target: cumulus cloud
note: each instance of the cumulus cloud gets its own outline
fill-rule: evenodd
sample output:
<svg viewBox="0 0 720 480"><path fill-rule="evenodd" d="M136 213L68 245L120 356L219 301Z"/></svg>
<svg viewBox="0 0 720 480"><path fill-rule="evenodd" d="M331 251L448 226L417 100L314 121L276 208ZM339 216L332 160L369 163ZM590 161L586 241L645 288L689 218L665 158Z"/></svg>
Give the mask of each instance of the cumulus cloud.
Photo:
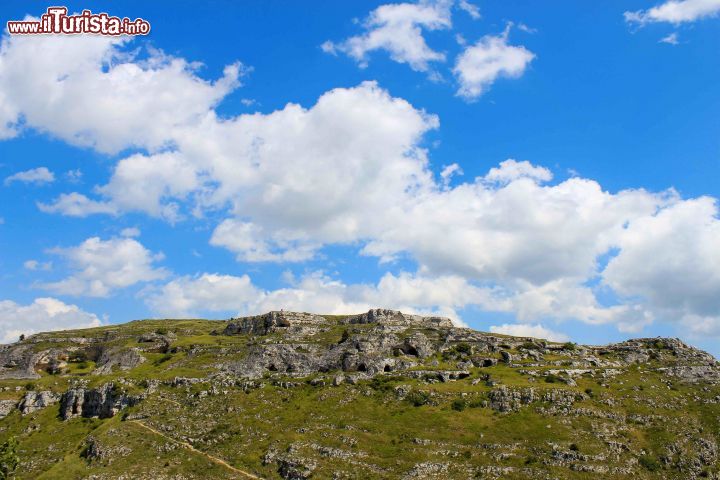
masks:
<svg viewBox="0 0 720 480"><path fill-rule="evenodd" d="M513 159L509 159L504 161L500 162L499 167L492 167L484 177L485 181L492 183L507 184L515 180L522 178L526 178L542 182L549 182L552 178L552 174L547 168L532 165L529 161L523 161L519 162Z"/></svg>
<svg viewBox="0 0 720 480"><path fill-rule="evenodd" d="M623 297L641 299L646 308L663 318L677 318L686 324L701 323L707 326L720 324L720 267L720 222L717 201L707 196L676 203L652 215L637 219L624 229L619 240L621 248L618 254L611 259L603 273L603 280Z"/></svg>
<svg viewBox="0 0 720 480"><path fill-rule="evenodd" d="M101 322L95 314L84 311L75 305L66 304L56 298L37 298L31 304L21 305L9 300L0 300L0 342L7 343L17 341L20 334L28 335L37 332L81 328L87 328L100 326Z"/></svg>
<svg viewBox="0 0 720 480"><path fill-rule="evenodd" d="M154 149L166 145L168 131L178 126L190 123L207 114L222 98L239 85L239 78L243 70L239 63L227 66L222 77L214 82L205 81L196 75L200 65L150 49L146 58L137 58L137 52L122 48L128 39L93 35L73 36L4 36L0 65L0 136L7 138L18 134L21 114L25 125L47 132L72 144L93 147L103 152L114 153L129 145Z"/></svg>
<svg viewBox="0 0 720 480"><path fill-rule="evenodd" d="M94 214L115 214L119 211L116 206L109 202L93 200L82 194L75 192L67 194L62 194L51 203L46 203L38 202L37 205L40 210L47 213L59 213L67 216L84 217Z"/></svg>
<svg viewBox="0 0 720 480"><path fill-rule="evenodd" d="M173 280L162 286L160 290L148 296L145 302L151 307L153 311L171 316L190 316L199 312L215 312L238 311L243 310L247 304L256 301L264 293L253 285L249 277L245 275L239 277L227 275L211 274L206 273L195 277L181 277Z"/></svg>
<svg viewBox="0 0 720 480"><path fill-rule="evenodd" d="M228 312L240 314L254 314L280 309L338 314L356 313L380 306L399 309L406 312L443 314L452 318L460 325L464 325L456 311L470 304L486 304L494 308L503 308L493 298L490 290L473 286L459 276L445 276L433 278L406 273L395 275L386 273L377 284L347 284L316 271L297 280L290 278L291 286L268 291L255 286L247 275L235 276L204 273L194 277L180 277L149 293L145 301L154 312L169 316L189 316L204 312Z"/></svg>
<svg viewBox="0 0 720 480"><path fill-rule="evenodd" d="M273 112L221 117L212 108L238 81L232 72L212 84L199 78L192 63L170 59L157 52L153 61L125 55L117 41L75 37L68 46L77 58L73 67L57 65L52 55L61 48L37 49L29 38L4 40L0 57L0 96L21 88L23 94L12 95L12 109L32 127L68 141L106 151L143 146L144 152L126 154L117 163L108 182L87 195L77 192L61 195L55 202L39 205L45 211L79 216L140 211L172 222L194 217L221 218L209 236L212 244L229 250L242 262L300 262L314 257L327 245L349 245L384 262L404 257L417 263L416 273L384 277L375 284L348 284L319 275L308 276L287 288L269 291L253 286L258 298L242 302L235 309L300 308L330 312L382 305L453 313L468 306L514 314L526 324L546 324L548 319L575 319L592 324L614 324L624 331L637 331L656 320L698 324L698 331L715 331L717 305L709 293L719 272L712 245L718 245L717 208L712 199L682 199L675 193L638 190L606 191L595 180L578 177L554 182L551 170L525 161L507 160L477 178L450 185L449 179L460 170L450 165L437 176L430 167L425 141L427 133L439 127L439 118L389 94L374 82L324 92L313 106L290 104ZM46 64L62 87L50 85L61 99L84 81L100 83L86 93L97 102L82 104L94 119L103 111L106 76L120 67L136 73L124 78L123 92L153 90L156 76L172 75L170 97L180 84L194 105L180 103L177 119L170 122L175 108L149 99L138 118L157 120L162 128L151 127L135 138L138 119L115 118L111 128L100 123L94 130L73 117L75 110L57 110L45 93L46 79L25 78L17 54L32 52L38 65ZM74 248L58 250L74 270L69 277L46 286L60 293L105 296L116 289L161 278L165 272L153 265L158 258L130 236L104 241L95 237ZM480 40L476 64L494 74L476 76L475 93L482 93L496 77L522 71L533 56L522 47L508 46L506 34ZM202 276L171 280L179 311L194 311L203 301L185 292L193 289L212 291L231 281L220 274L214 283ZM686 282L706 283L696 290L681 285L671 292L665 271ZM52 41L62 45L69 39L43 37L38 45ZM454 285L451 296L437 298L447 285ZM505 62L503 55L509 52L522 60ZM9 77L22 84L8 86Z"/></svg>
<svg viewBox="0 0 720 480"><path fill-rule="evenodd" d="M676 24L692 22L708 17L717 16L720 11L720 0L669 0L665 2L646 10L630 11L625 11L624 16L626 22L642 25L649 23L662 22Z"/></svg>
<svg viewBox="0 0 720 480"><path fill-rule="evenodd" d="M475 44L467 47L457 58L453 71L460 86L457 95L467 100L474 100L483 95L498 78L518 78L523 75L527 67L536 55L523 46L516 46L508 44L509 26L503 34L497 36L489 35L484 36Z"/></svg>
<svg viewBox="0 0 720 480"><path fill-rule="evenodd" d="M6 186L11 184L14 182L41 184L52 183L55 179L54 174L45 167L38 167L40 168L31 169L26 171L18 172L5 178L4 183Z"/></svg>
<svg viewBox="0 0 720 480"><path fill-rule="evenodd" d="M565 334L548 329L539 324L532 325L528 324L504 324L497 326L491 326L489 330L493 333L505 334L507 335L545 339L556 342L564 342L569 340L569 337Z"/></svg>
<svg viewBox="0 0 720 480"><path fill-rule="evenodd" d="M163 254L154 254L133 238L112 238L104 241L97 237L91 237L75 247L53 249L51 252L63 257L68 263L73 272L69 277L55 282L40 284L41 288L61 294L96 297L108 297L113 291L140 283L160 279L168 275L164 269L155 267L154 263L162 259Z"/></svg>
<svg viewBox="0 0 720 480"><path fill-rule="evenodd" d="M425 72L429 70L431 62L445 61L445 54L431 49L427 44L423 35L423 30L431 31L451 28L451 0L423 0L416 4L412 3L389 4L383 5L374 10L363 23L365 34L351 37L340 43L326 42L322 45L323 50L329 53L341 52L348 55L364 67L368 62L368 53L377 50L386 50L394 61L408 64L413 70ZM462 1L468 12L476 12L469 3Z"/></svg>

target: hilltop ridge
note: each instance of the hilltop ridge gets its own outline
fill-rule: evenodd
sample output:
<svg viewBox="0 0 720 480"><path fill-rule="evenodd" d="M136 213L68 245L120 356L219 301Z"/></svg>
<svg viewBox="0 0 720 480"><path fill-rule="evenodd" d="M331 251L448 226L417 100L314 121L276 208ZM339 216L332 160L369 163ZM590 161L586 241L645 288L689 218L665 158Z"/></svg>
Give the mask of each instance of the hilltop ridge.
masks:
<svg viewBox="0 0 720 480"><path fill-rule="evenodd" d="M20 442L19 478L120 478L125 471L144 478L235 478L252 475L264 478L588 478L622 478L638 474L647 478L718 478L720 428L720 362L675 338L640 338L601 347L487 333L458 327L444 317L411 315L388 309L373 309L358 315L329 315L280 311L226 320L145 320L84 330L40 333L0 349L0 440L15 436Z"/></svg>

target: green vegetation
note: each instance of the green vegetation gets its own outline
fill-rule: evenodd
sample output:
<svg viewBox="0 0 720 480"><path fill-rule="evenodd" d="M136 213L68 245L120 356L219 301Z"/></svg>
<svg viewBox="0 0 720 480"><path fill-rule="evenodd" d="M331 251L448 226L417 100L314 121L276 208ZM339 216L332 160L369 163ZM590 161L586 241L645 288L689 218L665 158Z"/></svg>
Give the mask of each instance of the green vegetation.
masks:
<svg viewBox="0 0 720 480"><path fill-rule="evenodd" d="M0 447L0 480L4 480L10 478L10 477L16 469L20 460L17 453L18 443L17 439L13 436L6 440Z"/></svg>
<svg viewBox="0 0 720 480"><path fill-rule="evenodd" d="M296 355L313 353L319 346L340 349L377 334L369 324L338 324L340 317L326 316L329 325L297 340L274 331L265 336L222 335L225 322L196 320L151 320L79 331L47 333L25 341L34 352L69 347L66 370L54 375L38 367L39 379L0 379L0 400L18 401L28 392L50 391L58 395L83 383L89 390L113 382L112 396L142 395L143 400L111 418L59 418L59 403L23 415L15 409L0 421L0 478L30 479L133 478L244 478L240 470L264 478L279 478L283 459L313 466L313 478L402 478L421 465L437 465L437 476L417 469L417 478L549 478L558 479L625 478L654 479L717 478L720 473L715 447L720 443L720 386L713 383L691 383L668 375L664 369L683 361L666 341L647 340L647 352L658 352L645 363L623 363L626 350L598 350L592 355L606 364L592 365L582 357L585 347L515 340L511 337L494 337L490 347L424 328L392 333L404 340L420 332L441 348L424 357L409 351L402 342L392 343L385 362L393 367L372 377L353 371L317 371L310 375L265 368L252 380L229 374L223 368L241 361L265 345L297 343ZM96 369L102 364L100 344L106 351L137 351L145 360L127 369L118 365L99 375ZM471 366L466 360L499 359L501 349L512 353L515 365ZM154 333L171 339L167 352L148 339ZM437 373L467 370L470 376L449 379ZM71 338L88 338L87 347L77 349ZM584 369L590 373L569 375L564 369Z"/></svg>

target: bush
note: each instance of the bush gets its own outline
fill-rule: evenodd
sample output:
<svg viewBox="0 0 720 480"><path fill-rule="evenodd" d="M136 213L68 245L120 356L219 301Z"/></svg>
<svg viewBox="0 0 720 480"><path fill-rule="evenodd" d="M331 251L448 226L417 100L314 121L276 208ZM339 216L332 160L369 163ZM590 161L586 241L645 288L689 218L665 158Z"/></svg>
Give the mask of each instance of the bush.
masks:
<svg viewBox="0 0 720 480"><path fill-rule="evenodd" d="M32 391L35 390L36 386L34 383L30 382L25 385L25 389L28 391Z"/></svg>
<svg viewBox="0 0 720 480"><path fill-rule="evenodd" d="M566 350L572 351L576 350L577 347L575 343L571 342L565 342L567 343L563 344L563 349Z"/></svg>
<svg viewBox="0 0 720 480"><path fill-rule="evenodd" d="M569 449L572 451L579 452L579 448L577 444L573 443L569 446Z"/></svg>
<svg viewBox="0 0 720 480"><path fill-rule="evenodd" d="M159 335L166 335L168 334L168 330L165 328L159 328L155 330L155 333Z"/></svg>
<svg viewBox="0 0 720 480"><path fill-rule="evenodd" d="M392 391L394 386L393 384L397 379L393 377L381 376L374 376L370 382L369 386L373 389L380 392L388 392Z"/></svg>
<svg viewBox="0 0 720 480"><path fill-rule="evenodd" d="M585 392L590 398L592 398L594 397L594 393L592 389L591 388L587 388L586 387Z"/></svg>
<svg viewBox="0 0 720 480"><path fill-rule="evenodd" d="M548 383L557 383L561 381L560 377L556 376L558 375L551 374L549 374L545 376L545 382Z"/></svg>
<svg viewBox="0 0 720 480"><path fill-rule="evenodd" d="M15 437L11 437L0 446L0 480L9 479L19 464L19 458L17 454L18 441Z"/></svg>
<svg viewBox="0 0 720 480"><path fill-rule="evenodd" d="M652 457L648 456L643 456L639 458L639 462L643 467L649 471L653 472L660 471L661 467L660 463Z"/></svg>
<svg viewBox="0 0 720 480"><path fill-rule="evenodd" d="M461 399L457 399L452 402L451 407L453 410L458 411L464 411L467 406L465 400Z"/></svg>
<svg viewBox="0 0 720 480"><path fill-rule="evenodd" d="M476 398L466 403L467 407L472 408L479 408L483 407L483 403L484 403L483 399L479 398Z"/></svg>
<svg viewBox="0 0 720 480"><path fill-rule="evenodd" d="M455 346L455 350L459 353L468 355L472 353L472 347L470 344L466 343L462 342L464 343L460 343Z"/></svg>
<svg viewBox="0 0 720 480"><path fill-rule="evenodd" d="M430 396L427 392L419 391L412 391L406 396L406 400L414 406L417 407L428 404L430 401Z"/></svg>

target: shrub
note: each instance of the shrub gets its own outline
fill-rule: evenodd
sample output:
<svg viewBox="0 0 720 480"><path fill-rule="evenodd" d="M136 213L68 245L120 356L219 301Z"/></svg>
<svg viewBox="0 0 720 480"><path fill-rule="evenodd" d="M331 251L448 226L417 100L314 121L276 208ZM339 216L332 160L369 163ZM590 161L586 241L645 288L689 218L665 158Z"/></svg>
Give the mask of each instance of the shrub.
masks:
<svg viewBox="0 0 720 480"><path fill-rule="evenodd" d="M162 327L155 330L155 333L159 335L166 335L168 334L168 330L166 328L162 328Z"/></svg>
<svg viewBox="0 0 720 480"><path fill-rule="evenodd" d="M465 400L461 399L457 399L452 402L451 407L453 410L458 411L464 411L467 406Z"/></svg>
<svg viewBox="0 0 720 480"><path fill-rule="evenodd" d="M396 378L384 376L375 376L370 382L369 386L373 389L380 392L389 392L393 390L393 384L396 380Z"/></svg>
<svg viewBox="0 0 720 480"><path fill-rule="evenodd" d="M467 407L472 408L478 408L483 407L483 399L479 398L475 398L466 403Z"/></svg>
<svg viewBox="0 0 720 480"><path fill-rule="evenodd" d="M578 452L579 450L579 448L577 444L573 443L568 447L572 451Z"/></svg>
<svg viewBox="0 0 720 480"><path fill-rule="evenodd" d="M468 355L472 353L472 347L470 344L466 343L462 342L464 343L460 343L455 346L455 350L459 353Z"/></svg>
<svg viewBox="0 0 720 480"><path fill-rule="evenodd" d="M30 382L29 382L25 385L25 389L28 391L30 391L35 390L36 386L34 383Z"/></svg>
<svg viewBox="0 0 720 480"><path fill-rule="evenodd" d="M17 454L18 441L15 437L11 437L0 446L0 480L9 479L19 464L19 458Z"/></svg>
<svg viewBox="0 0 720 480"><path fill-rule="evenodd" d="M643 467L649 471L653 472L660 471L661 467L660 463L652 457L646 455L639 458L639 462Z"/></svg>
<svg viewBox="0 0 720 480"><path fill-rule="evenodd" d="M428 404L430 400L430 396L427 392L419 391L412 391L406 396L406 400L414 406L418 407L424 405Z"/></svg>
<svg viewBox="0 0 720 480"><path fill-rule="evenodd" d="M560 377L556 376L558 375L551 374L549 374L545 376L545 382L548 383L557 383L561 381Z"/></svg>
<svg viewBox="0 0 720 480"><path fill-rule="evenodd" d="M592 389L588 387L588 388L585 389L585 393L591 398L595 397L594 396L594 393Z"/></svg>
<svg viewBox="0 0 720 480"><path fill-rule="evenodd" d="M576 350L577 347L575 343L571 342L565 342L567 343L563 344L563 349L566 350L572 351Z"/></svg>

